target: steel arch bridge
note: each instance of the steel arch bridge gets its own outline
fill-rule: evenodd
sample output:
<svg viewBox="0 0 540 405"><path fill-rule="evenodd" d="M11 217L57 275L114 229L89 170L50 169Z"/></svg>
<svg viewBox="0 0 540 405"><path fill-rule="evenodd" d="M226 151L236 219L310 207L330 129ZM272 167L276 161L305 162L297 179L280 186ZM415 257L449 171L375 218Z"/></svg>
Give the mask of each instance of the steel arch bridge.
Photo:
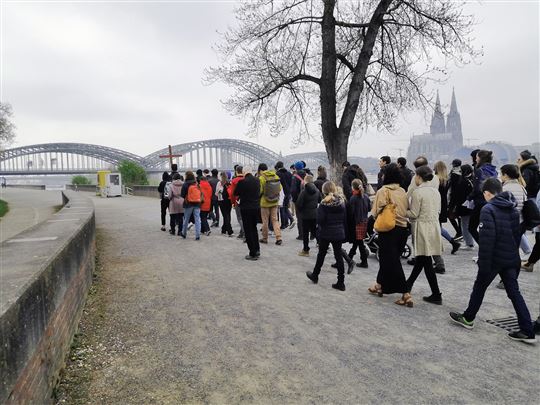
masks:
<svg viewBox="0 0 540 405"><path fill-rule="evenodd" d="M188 143L180 144L172 146L172 150L173 154L183 154L179 161L179 168L199 168L206 167L211 168L215 167L221 169L231 169L235 164L250 165L256 165L262 162L266 162L270 164L282 159L282 157L269 149L254 143L241 140L224 138L220 139L205 140ZM143 165L148 169L162 169L164 170L168 168L168 161L158 156L168 154L168 149L166 148L145 156Z"/></svg>

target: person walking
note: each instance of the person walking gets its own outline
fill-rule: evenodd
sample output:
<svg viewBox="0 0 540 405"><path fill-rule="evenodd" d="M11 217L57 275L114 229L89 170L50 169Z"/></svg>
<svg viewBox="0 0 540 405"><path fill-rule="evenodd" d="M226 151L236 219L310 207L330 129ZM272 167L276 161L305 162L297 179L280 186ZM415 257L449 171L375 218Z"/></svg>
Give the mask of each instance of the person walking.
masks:
<svg viewBox="0 0 540 405"><path fill-rule="evenodd" d="M346 199L349 200L352 195L352 181L357 178L358 178L358 174L356 170L352 167L348 161L344 161L342 165L343 170L342 179L342 188Z"/></svg>
<svg viewBox="0 0 540 405"><path fill-rule="evenodd" d="M415 242L414 246L415 256L415 264L411 273L407 281L407 292L395 304L413 306L411 294L410 293L415 282L420 273L424 270L427 279L431 290L431 295L423 298L424 301L440 305L442 304L442 297L438 285L436 274L433 268L432 261L432 256L441 256L441 235L439 213L441 210L441 199L437 190L429 186L428 182L432 180L434 176L432 169L427 166L422 166L416 170L414 180L418 186L411 195L411 202L407 213L407 217L414 220L412 223L412 232Z"/></svg>
<svg viewBox="0 0 540 405"><path fill-rule="evenodd" d="M448 219L453 227L456 233L453 239L458 242L462 241L463 237L460 218L457 212L456 190L461 180L462 176L461 171L461 167L462 163L460 159L454 159L452 162L452 167L449 178L449 186L448 213Z"/></svg>
<svg viewBox="0 0 540 405"><path fill-rule="evenodd" d="M291 196L292 200L295 205L299 195L302 190L304 186L304 178L306 174L304 162L298 161L294 163L295 172L293 175L291 186ZM302 222L301 215L297 210L296 213L298 233L297 240L302 240L302 234L303 236L302 227Z"/></svg>
<svg viewBox="0 0 540 405"><path fill-rule="evenodd" d="M170 220L171 228L170 233L175 236L175 230L178 226L178 237L182 234L182 229L184 213L184 200L181 196L181 194L183 183L179 174L175 173L173 176L172 182L170 186L169 196L170 202L168 207L170 215Z"/></svg>
<svg viewBox="0 0 540 405"><path fill-rule="evenodd" d="M472 329L474 325L474 320L482 304L485 292L497 275L502 277L506 292L513 305L518 319L519 331L508 334L510 339L534 344L536 340L529 310L519 290L518 277L520 264L519 245L521 237L519 222L519 214L515 207L516 203L512 195L502 190L502 185L497 178L487 178L481 187L481 191L487 203L482 207L480 215L479 246L478 271L467 309L462 313L450 312L450 317L452 321L467 329Z"/></svg>
<svg viewBox="0 0 540 405"><path fill-rule="evenodd" d="M172 181L171 177L167 171L164 171L162 175L162 180L158 186L158 191L160 196L161 212L161 231L166 231L166 216L170 201L166 192L166 188L168 184L170 186L171 181Z"/></svg>
<svg viewBox="0 0 540 405"><path fill-rule="evenodd" d="M403 294L403 299L411 301L406 282L400 258L406 243L408 237L407 226L407 220L408 200L407 195L400 185L402 179L400 171L396 163L391 163L385 167L385 174L382 187L377 191L371 212L375 220L389 203L395 205L395 218L396 226L391 230L378 233L379 251L379 267L376 282L373 286L368 289L369 292L381 296L385 294L399 293Z"/></svg>
<svg viewBox="0 0 540 405"><path fill-rule="evenodd" d="M188 224L192 215L195 223L195 240L200 240L201 225L200 214L200 207L204 197L196 180L194 173L191 171L187 171L185 181L181 190L181 196L184 200L184 218L181 236L185 239L187 235Z"/></svg>
<svg viewBox="0 0 540 405"><path fill-rule="evenodd" d="M265 244L268 243L269 220L272 222L272 227L276 237L275 245L282 245L281 226L278 218L280 193L282 189L280 179L276 174L274 170L268 170L268 166L264 163L261 163L258 168L260 187L260 201L262 225L262 238L258 241Z"/></svg>
<svg viewBox="0 0 540 405"><path fill-rule="evenodd" d="M350 217L354 226L354 239L353 244L348 254L348 255L352 260L354 257L358 248L359 250L361 261L355 265L362 268L368 268L368 253L364 244L364 240L366 236L368 219L368 215L371 209L371 202L364 190L363 184L360 179L354 179L352 182L352 195L348 205L351 213Z"/></svg>
<svg viewBox="0 0 540 405"><path fill-rule="evenodd" d="M254 261L259 259L260 255L260 248L257 228L257 224L260 211L260 181L252 173L250 168L243 168L243 180L238 182L234 190L234 194L239 200L239 206L241 214L244 232L245 237L249 252L245 259Z"/></svg>
<svg viewBox="0 0 540 405"><path fill-rule="evenodd" d="M540 225L535 227L533 231L535 236L535 243L532 249L532 251L528 259L522 262L521 267L524 271L531 272L535 269L533 268L540 258ZM536 199L536 203L539 210L540 210L540 193L538 193ZM540 323L540 315L537 321L537 324Z"/></svg>
<svg viewBox="0 0 540 405"><path fill-rule="evenodd" d="M473 186L474 187L472 193L468 196L467 200L472 202L473 210L471 214L469 222L469 233L473 236L474 240L478 243L479 234L478 229L480 221L480 212L482 208L486 203L482 194L481 189L482 185L486 179L490 178L497 177L498 173L495 167L492 163L493 157L493 152L486 150L480 150L477 152L476 167L474 171Z"/></svg>
<svg viewBox="0 0 540 405"><path fill-rule="evenodd" d="M448 191L450 186L447 168L445 163L441 161L437 161L434 165L434 172L439 180L439 185L438 189L441 201L439 218L441 234L452 246L451 254L455 254L461 246L461 244L453 239L447 230L442 225L448 221ZM444 263L441 258L436 259L436 263ZM437 269L439 272L444 273L444 267L441 269Z"/></svg>
<svg viewBox="0 0 540 405"><path fill-rule="evenodd" d="M220 172L220 179L217 184L215 194L217 198L217 203L221 211L223 222L221 229L221 234L228 234L229 238L233 236L233 231L231 223L231 215L232 205L230 195L230 190L231 184L229 180L226 172Z"/></svg>
<svg viewBox="0 0 540 405"><path fill-rule="evenodd" d="M318 167L317 172L317 178L314 182L314 184L320 193L322 194L322 185L327 181L328 181L327 175L327 171L325 167L321 165L321 166Z"/></svg>
<svg viewBox="0 0 540 405"><path fill-rule="evenodd" d="M377 189L380 189L384 184L384 176L386 168L386 166L390 164L392 159L388 156L382 156L379 160L379 165L380 169L378 173L377 180Z"/></svg>
<svg viewBox="0 0 540 405"><path fill-rule="evenodd" d="M274 166L276 173L280 180L282 186L283 196L283 201L280 207L280 216L281 228L282 230L290 226L294 228L294 218L290 211L289 207L291 199L291 185L293 176L284 166L283 161L278 161Z"/></svg>
<svg viewBox="0 0 540 405"><path fill-rule="evenodd" d="M201 232L208 236L209 236L211 232L210 227L208 221L208 217L211 212L212 206L212 198L213 194L212 192L212 188L210 184L205 176L201 176L199 179L199 185L204 197L203 201L200 207L201 225Z"/></svg>
<svg viewBox="0 0 540 405"><path fill-rule="evenodd" d="M397 163L400 169L402 177L402 181L400 185L404 190L407 190L415 174L414 173L411 169L407 167L407 162L406 158L402 157L397 158Z"/></svg>
<svg viewBox="0 0 540 405"><path fill-rule="evenodd" d="M455 211L461 222L461 227L464 244L470 249L474 247L475 242L469 231L469 220L473 210L470 207L467 198L472 192L474 188L473 183L473 169L471 165L466 164L461 166L461 178L456 186L452 195L453 204L455 204Z"/></svg>
<svg viewBox="0 0 540 405"><path fill-rule="evenodd" d="M219 227L219 221L220 217L219 212L220 210L218 202L217 195L215 194L217 185L219 181L218 174L218 170L214 168L211 171L211 176L207 178L208 181L211 186L212 190L211 212L213 212L213 221L210 227Z"/></svg>
<svg viewBox="0 0 540 405"><path fill-rule="evenodd" d="M336 185L331 181L325 182L322 188L324 196L317 210L316 218L319 235L319 249L314 270L306 272L306 276L314 283L317 284L321 269L329 247L331 245L337 265L337 282L332 284L332 288L342 291L346 289L344 281L345 277L343 259L341 246L345 236L346 211L345 202L337 193Z"/></svg>
<svg viewBox="0 0 540 405"><path fill-rule="evenodd" d="M318 203L321 201L321 194L313 182L313 176L307 174L304 179L305 185L298 198L296 204L297 211L301 213L301 217L303 222L302 226L303 234L303 249L297 254L300 256L309 256L310 247L309 247L310 233L316 236L316 216Z"/></svg>
<svg viewBox="0 0 540 405"><path fill-rule="evenodd" d="M237 186L244 178L243 171L243 167L238 164L235 168L235 173L233 178L231 181L230 191L229 196L230 197L232 206L235 212L236 217L240 227L239 233L237 237L239 239L244 239L245 237L244 229L243 224L241 212L237 195L236 196L235 190Z"/></svg>
<svg viewBox="0 0 540 405"><path fill-rule="evenodd" d="M520 153L518 160L518 163L521 173L526 185L527 195L528 199L535 199L540 189L540 174L538 162L535 156L528 150L525 150Z"/></svg>

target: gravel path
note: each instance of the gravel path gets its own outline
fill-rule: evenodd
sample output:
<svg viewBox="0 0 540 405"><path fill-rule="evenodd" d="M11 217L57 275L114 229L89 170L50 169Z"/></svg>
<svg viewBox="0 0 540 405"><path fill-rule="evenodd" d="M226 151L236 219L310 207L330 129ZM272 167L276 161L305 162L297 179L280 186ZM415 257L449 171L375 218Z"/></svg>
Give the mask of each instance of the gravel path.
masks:
<svg viewBox="0 0 540 405"><path fill-rule="evenodd" d="M316 249L309 258L296 256L301 244L295 240L296 231L284 231L284 246L264 245L258 263L243 260L248 248L238 240L215 232L198 242L173 236L159 230L159 200L141 197L99 199L94 197L99 235L100 265L96 293L92 295L81 326L83 343L74 354L60 391L60 402L148 404L197 403L225 404L236 403L510 403L529 402L538 397L540 384L540 345L531 346L509 340L505 331L483 321L513 315L513 309L503 290L490 287L473 332L449 323L448 311L464 309L475 277L472 252L446 253L447 273L439 278L445 304L436 306L422 302L421 297L430 293L424 276L420 275L413 291L416 306L411 309L394 305L395 296L375 297L365 291L375 278L378 262L371 256L368 269L357 269L346 278L347 292L338 292L329 287L337 278L328 258L317 286L311 284L304 274L314 265ZM521 273L520 280L522 291L534 317L538 316L540 269L532 273Z"/></svg>

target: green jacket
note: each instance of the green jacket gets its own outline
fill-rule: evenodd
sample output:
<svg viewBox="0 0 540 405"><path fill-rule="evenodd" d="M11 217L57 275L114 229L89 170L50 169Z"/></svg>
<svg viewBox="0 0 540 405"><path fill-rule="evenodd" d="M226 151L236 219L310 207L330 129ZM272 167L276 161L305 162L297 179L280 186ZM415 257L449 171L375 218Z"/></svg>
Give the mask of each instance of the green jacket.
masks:
<svg viewBox="0 0 540 405"><path fill-rule="evenodd" d="M268 170L263 172L259 178L260 182L260 204L261 208L268 208L278 206L279 202L279 198L277 201L268 201L264 195L264 191L265 185L267 180L274 179L279 180L279 177L274 170ZM280 185L280 191L282 188L281 183Z"/></svg>

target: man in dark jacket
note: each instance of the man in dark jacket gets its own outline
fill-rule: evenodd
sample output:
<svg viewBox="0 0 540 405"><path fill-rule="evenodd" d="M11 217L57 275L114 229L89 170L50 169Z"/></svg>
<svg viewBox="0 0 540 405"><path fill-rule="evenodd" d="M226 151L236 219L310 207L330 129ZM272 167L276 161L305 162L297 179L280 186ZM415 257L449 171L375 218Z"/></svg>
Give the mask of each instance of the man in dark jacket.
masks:
<svg viewBox="0 0 540 405"><path fill-rule="evenodd" d="M502 192L502 186L499 180L495 178L489 178L482 184L482 192L487 203L481 210L478 267L477 277L470 298L468 307L463 314L451 312L450 316L453 321L468 329L472 329L476 315L481 306L485 292L496 276L500 275L503 281L505 289L515 309L520 329L518 332L513 332L508 335L511 339L531 343L536 342L533 326L528 308L520 292L517 279L521 262L519 252L519 248L521 237L519 226L519 215L514 197L509 192Z"/></svg>
<svg viewBox="0 0 540 405"><path fill-rule="evenodd" d="M397 158L397 163L400 170L402 176L402 180L400 184L400 187L407 191L410 184L414 176L414 172L409 168L406 166L407 162L406 158L402 157Z"/></svg>
<svg viewBox="0 0 540 405"><path fill-rule="evenodd" d="M257 226L260 208L260 180L254 176L249 168L244 168L244 177L242 181L238 182L234 190L234 195L239 199L239 203L244 231L249 253L245 258L248 260L258 260L260 253L260 249Z"/></svg>
<svg viewBox="0 0 540 405"><path fill-rule="evenodd" d="M306 174L304 162L298 161L294 164L295 168L295 173L293 176L291 186L291 194L292 200L295 204L303 188L304 184L304 178ZM297 240L302 240L302 235L303 233L302 228L302 224L301 213L297 212L296 211L298 232Z"/></svg>
<svg viewBox="0 0 540 405"><path fill-rule="evenodd" d="M212 204L211 211L213 211L213 221L211 225L213 227L219 227L219 210L218 199L216 195L215 196L216 187L219 181L218 176L218 170L215 168L211 170L211 175L207 179L211 186L212 190Z"/></svg>
<svg viewBox="0 0 540 405"><path fill-rule="evenodd" d="M301 212L302 224L303 249L299 253L300 256L309 256L309 238L310 232L314 237L316 234L316 216L318 203L321 201L321 194L313 182L313 176L309 175L306 175L305 179L305 187L301 192L297 200L296 205L297 212Z"/></svg>
<svg viewBox="0 0 540 405"><path fill-rule="evenodd" d="M278 161L275 165L276 173L280 179L284 195L283 205L280 208L281 230L287 228L290 224L294 226L294 218L289 210L289 206L291 199L291 185L293 177L291 172L286 169L282 161Z"/></svg>
<svg viewBox="0 0 540 405"><path fill-rule="evenodd" d="M379 160L379 164L380 170L377 177L377 189L379 189L383 186L384 178L385 167L389 164L391 163L391 158L388 156L382 156Z"/></svg>
<svg viewBox="0 0 540 405"><path fill-rule="evenodd" d="M354 179L358 178L358 172L352 168L349 162L347 160L341 165L344 170L342 177L342 184L343 192L347 200L351 199L352 193L352 189L351 184Z"/></svg>

